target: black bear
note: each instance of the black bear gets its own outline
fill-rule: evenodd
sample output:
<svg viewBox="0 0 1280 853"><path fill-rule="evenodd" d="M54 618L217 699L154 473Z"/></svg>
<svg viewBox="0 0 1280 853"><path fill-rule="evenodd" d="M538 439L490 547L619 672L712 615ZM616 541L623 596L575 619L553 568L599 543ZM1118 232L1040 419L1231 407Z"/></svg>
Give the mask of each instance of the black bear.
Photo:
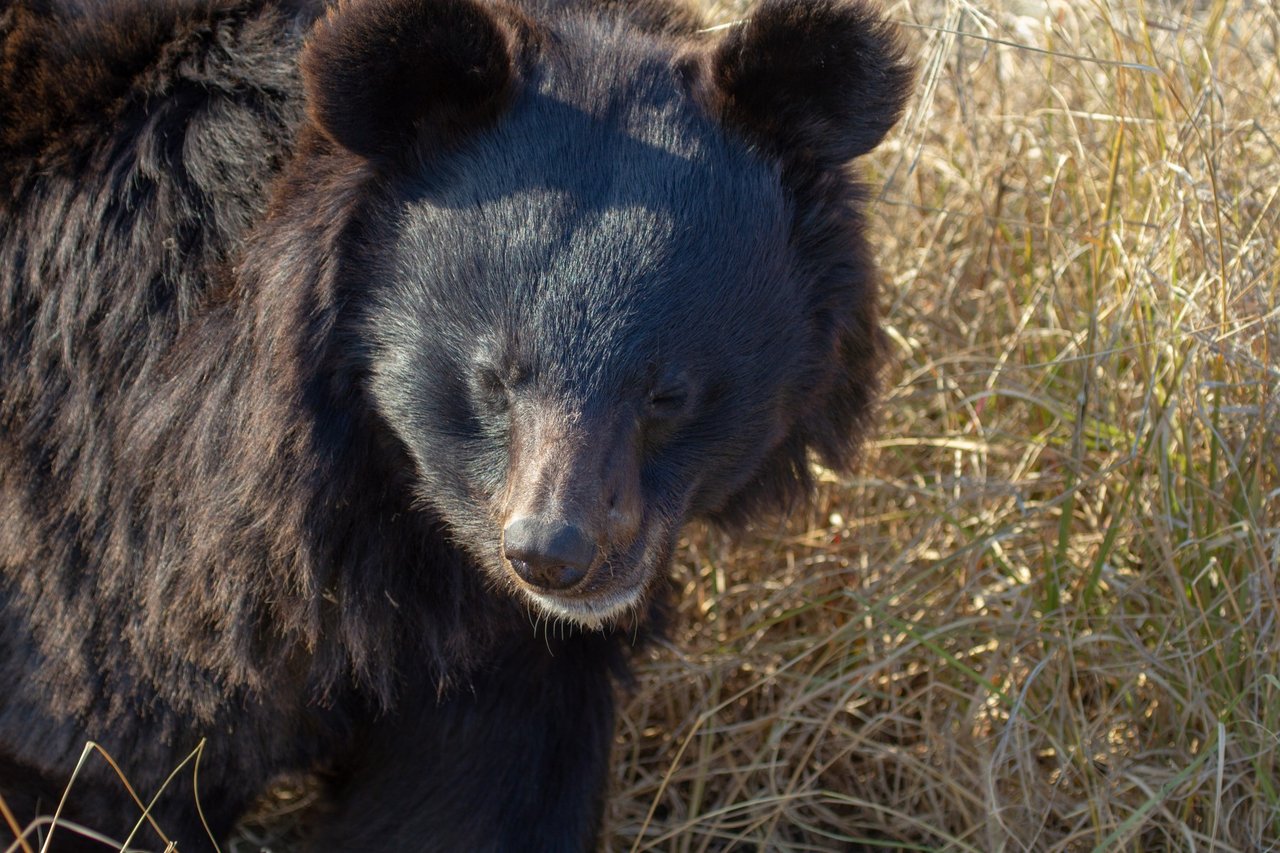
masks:
<svg viewBox="0 0 1280 853"><path fill-rule="evenodd" d="M836 467L849 464L870 416L881 355L874 272L850 161L874 148L901 114L912 72L894 28L861 0L763 0L744 22L712 29L674 0L344 0L331 8L301 0L0 0L0 727L0 794L20 822L53 810L88 739L115 758L133 793L101 759L86 761L61 816L133 845L208 849L278 773L312 769L330 779L330 804L313 818L317 850L575 850L594 846L606 786L615 682L663 607L664 578L681 526L693 517L734 524L804 494L811 454ZM202 738L205 748L155 799L152 824L138 815ZM59 828L53 849L97 844Z"/></svg>

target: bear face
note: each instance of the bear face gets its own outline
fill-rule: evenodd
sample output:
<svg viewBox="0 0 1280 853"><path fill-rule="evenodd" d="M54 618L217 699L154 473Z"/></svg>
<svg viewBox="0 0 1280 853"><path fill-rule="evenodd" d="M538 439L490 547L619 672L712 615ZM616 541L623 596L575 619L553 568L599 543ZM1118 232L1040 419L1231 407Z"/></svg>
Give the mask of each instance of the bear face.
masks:
<svg viewBox="0 0 1280 853"><path fill-rule="evenodd" d="M439 506L455 532L494 578L523 592L545 612L590 624L638 603L647 584L661 574L681 525L690 514L712 514L747 483L788 431L795 398L804 393L804 364L816 360L802 304L789 286L788 203L774 172L687 105L636 102L633 87L625 105L601 101L618 119L597 123L585 112L565 119L562 99L540 91L522 99L494 130L460 151L418 187L402 187L381 213L393 224L394 237L363 256L374 298L359 323L370 344L371 394L387 423L410 451L419 471L421 496ZM474 235L497 232L501 240L477 240Z"/></svg>
<svg viewBox="0 0 1280 853"><path fill-rule="evenodd" d="M803 480L811 448L838 460L854 445L874 387L878 355L872 281L856 214L857 187L839 167L877 142L899 112L909 76L892 35L858 3L766 4L726 39L671 39L573 16L535 23L513 9L458 0L428 4L383 0L328 17L302 58L314 124L337 150L369 170L372 193L346 238L347 286L361 292L342 324L366 360L357 369L373 407L415 465L415 494L439 514L494 584L523 596L539 612L594 628L638 606L665 571L681 527L690 517L735 517L761 495L784 501ZM804 47L833 41L838 58ZM397 57L394 44L416 45Z"/></svg>

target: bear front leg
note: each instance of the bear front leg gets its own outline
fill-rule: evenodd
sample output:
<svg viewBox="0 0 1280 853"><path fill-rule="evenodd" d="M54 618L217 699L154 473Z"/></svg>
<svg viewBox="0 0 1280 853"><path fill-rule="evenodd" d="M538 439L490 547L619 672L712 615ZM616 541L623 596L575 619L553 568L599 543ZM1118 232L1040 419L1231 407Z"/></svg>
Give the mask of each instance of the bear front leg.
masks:
<svg viewBox="0 0 1280 853"><path fill-rule="evenodd" d="M556 640L531 632L441 699L426 685L401 697L393 714L373 721L333 786L334 804L326 825L317 829L312 842L316 851L594 851L602 814L613 725L613 688L610 673L621 657L616 641L594 633Z"/></svg>

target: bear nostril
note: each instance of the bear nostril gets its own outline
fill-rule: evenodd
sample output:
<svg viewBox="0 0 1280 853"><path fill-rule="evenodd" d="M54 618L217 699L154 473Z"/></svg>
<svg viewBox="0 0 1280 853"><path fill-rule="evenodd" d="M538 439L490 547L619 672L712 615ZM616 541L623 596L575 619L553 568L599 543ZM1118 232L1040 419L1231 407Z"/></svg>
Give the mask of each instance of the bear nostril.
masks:
<svg viewBox="0 0 1280 853"><path fill-rule="evenodd" d="M533 517L523 517L509 523L504 530L504 553L517 575L528 584L542 590L561 591L572 587L583 579L595 561L597 550L593 540L575 525L564 522Z"/></svg>

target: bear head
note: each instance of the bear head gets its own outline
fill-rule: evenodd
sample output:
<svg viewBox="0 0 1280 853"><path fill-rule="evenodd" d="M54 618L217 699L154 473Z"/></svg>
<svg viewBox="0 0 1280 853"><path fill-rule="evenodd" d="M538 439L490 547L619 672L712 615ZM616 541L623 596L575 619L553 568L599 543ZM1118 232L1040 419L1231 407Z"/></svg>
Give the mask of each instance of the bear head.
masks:
<svg viewBox="0 0 1280 853"><path fill-rule="evenodd" d="M804 492L811 454L836 467L849 464L872 406L881 349L875 306L875 274L863 231L860 189L846 167L880 141L902 111L913 75L893 29L860 0L764 0L745 23L677 35L583 7L542 11L480 0L350 0L320 21L301 57L311 128L320 148L363 176L363 202L344 235L342 285L353 294L340 323L353 341L364 395L412 468L412 489L494 582L547 615L595 627L636 609L666 570L681 528L693 516L731 523Z"/></svg>

